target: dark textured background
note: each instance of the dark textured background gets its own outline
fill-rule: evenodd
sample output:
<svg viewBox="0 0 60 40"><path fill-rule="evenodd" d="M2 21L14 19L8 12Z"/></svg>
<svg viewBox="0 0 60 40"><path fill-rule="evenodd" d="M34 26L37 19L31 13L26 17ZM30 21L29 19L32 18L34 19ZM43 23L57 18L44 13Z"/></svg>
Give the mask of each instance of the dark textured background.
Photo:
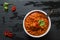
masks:
<svg viewBox="0 0 60 40"><path fill-rule="evenodd" d="M44 7L34 7L32 5L29 5L29 6L24 6L25 3L28 1L44 1L44 0L0 0L0 4L3 4L6 1L7 2L15 4L17 8L17 11L16 12L18 12L18 14L21 18L18 20L18 19L14 19L12 20L10 18L12 16L13 13L11 12L11 6L9 6L9 12L7 13L1 11L3 11L3 7L2 6L0 6L0 40L60 40L60 12L59 12L59 9L57 9L58 10L58 13L53 13L53 15L50 15L51 18L51 21L52 21L52 25L51 25L51 28L48 34L41 38L33 38L28 36L24 31L23 29L23 26L22 26L23 18L24 18L24 16L30 11L35 9L39 9L42 10L42 8L44 8L45 6ZM3 35L4 30L8 30L12 32L15 34L16 34L15 37L12 39L12 38L8 38L8 37L6 37ZM13 30L15 25L18 23L18 28L20 29L18 31ZM2 17L5 16L5 21L7 22L4 25L2 21ZM49 11L48 10L45 10L45 12L49 13ZM45 0L45 1L49 1L49 0ZM56 0L53 0L53 1L56 1ZM57 15L54 15L54 14L57 14ZM57 1L58 1L58 0Z"/></svg>

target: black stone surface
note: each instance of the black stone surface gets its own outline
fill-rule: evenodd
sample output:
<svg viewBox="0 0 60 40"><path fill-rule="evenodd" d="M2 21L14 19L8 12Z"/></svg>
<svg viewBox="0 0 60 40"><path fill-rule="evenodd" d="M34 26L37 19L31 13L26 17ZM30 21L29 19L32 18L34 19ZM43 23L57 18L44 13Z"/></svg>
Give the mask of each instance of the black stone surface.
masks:
<svg viewBox="0 0 60 40"><path fill-rule="evenodd" d="M56 11L58 12L55 12L50 15L51 19L51 24L52 22L51 27L51 28L48 34L43 37L39 38L33 38L29 36L25 33L23 29L23 24L22 26L23 22L22 24L23 20L23 19L28 12L32 10L38 9L41 10L47 6L35 7L31 5L27 6L24 6L26 2L27 3L29 1L39 1L37 2L44 1L50 1L48 0L0 0L0 4L3 4L5 2L11 3L15 5L16 5L17 9L16 11L18 14L17 13L18 17L13 18L15 19L11 19L9 18L13 16L13 13L11 11L11 7L14 5L9 5L9 9L8 12L4 12L3 7L4 6L0 6L0 40L60 40L60 10L59 12L60 8L59 8L54 11ZM8 30L14 33L15 34L16 34L13 38L9 38L4 36L3 33L5 30ZM48 13L51 11L47 10L43 10ZM53 0L51 1L55 1L57 0ZM59 11L57 11L57 10L58 10ZM3 19L4 19L4 20L3 21ZM17 31L17 29L18 29L18 30Z"/></svg>

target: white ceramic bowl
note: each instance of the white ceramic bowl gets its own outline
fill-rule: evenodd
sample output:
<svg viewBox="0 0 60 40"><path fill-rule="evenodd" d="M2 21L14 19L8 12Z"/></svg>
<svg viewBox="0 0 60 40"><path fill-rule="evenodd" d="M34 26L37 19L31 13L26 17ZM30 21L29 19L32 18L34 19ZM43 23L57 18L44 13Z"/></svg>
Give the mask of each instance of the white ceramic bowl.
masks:
<svg viewBox="0 0 60 40"><path fill-rule="evenodd" d="M47 14L47 13L41 10L33 10L29 12L28 12L24 18L23 21L23 28L26 33L30 36L36 38L42 37L46 35L49 31L51 27L51 21L49 16L47 17L49 21L49 25L48 28L44 34L37 36L32 35L29 33L27 31L25 27L25 24L24 23L27 16L33 12L38 11L44 13L46 16Z"/></svg>

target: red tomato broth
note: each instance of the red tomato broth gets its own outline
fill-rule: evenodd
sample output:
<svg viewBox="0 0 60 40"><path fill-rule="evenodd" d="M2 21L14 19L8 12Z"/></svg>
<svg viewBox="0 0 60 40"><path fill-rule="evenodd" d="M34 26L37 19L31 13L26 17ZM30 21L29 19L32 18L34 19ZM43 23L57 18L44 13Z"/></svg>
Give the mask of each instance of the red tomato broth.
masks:
<svg viewBox="0 0 60 40"><path fill-rule="evenodd" d="M48 19L44 13L38 11L34 11L36 12L33 12L26 17L24 24L27 31L29 33L32 35L37 36L44 34L48 28L49 24L49 23ZM38 20L44 20L45 24L44 26L40 27L38 23ZM34 27L35 25L36 22L36 27ZM33 26L32 27L32 25L33 25Z"/></svg>

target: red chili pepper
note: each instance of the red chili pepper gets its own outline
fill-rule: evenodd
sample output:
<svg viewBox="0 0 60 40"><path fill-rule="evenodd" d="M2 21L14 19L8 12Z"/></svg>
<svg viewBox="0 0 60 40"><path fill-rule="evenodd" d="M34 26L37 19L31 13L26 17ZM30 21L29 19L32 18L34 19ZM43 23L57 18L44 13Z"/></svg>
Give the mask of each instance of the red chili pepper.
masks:
<svg viewBox="0 0 60 40"><path fill-rule="evenodd" d="M6 31L5 30L4 35L11 38L13 37L13 33L8 31Z"/></svg>
<svg viewBox="0 0 60 40"><path fill-rule="evenodd" d="M32 25L36 28L39 28L39 26L38 22L36 22Z"/></svg>
<svg viewBox="0 0 60 40"><path fill-rule="evenodd" d="M11 7L12 12L15 12L16 10L16 6L12 6L12 9Z"/></svg>

